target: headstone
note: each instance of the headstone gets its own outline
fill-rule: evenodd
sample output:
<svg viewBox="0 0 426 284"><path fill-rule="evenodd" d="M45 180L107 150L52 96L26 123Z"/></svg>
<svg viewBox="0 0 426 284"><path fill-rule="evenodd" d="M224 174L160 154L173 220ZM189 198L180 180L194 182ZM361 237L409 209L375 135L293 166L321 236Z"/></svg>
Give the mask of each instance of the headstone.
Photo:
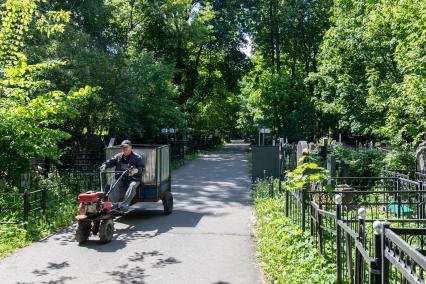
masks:
<svg viewBox="0 0 426 284"><path fill-rule="evenodd" d="M420 144L416 151L416 168L417 172L426 173L426 141Z"/></svg>
<svg viewBox="0 0 426 284"><path fill-rule="evenodd" d="M30 173L23 173L25 174L21 174L21 180L20 185L21 183L21 188L26 189L30 187L30 183L31 179Z"/></svg>
<svg viewBox="0 0 426 284"><path fill-rule="evenodd" d="M335 156L330 154L331 155L327 155L327 168L330 177L335 177L336 175L336 163Z"/></svg>
<svg viewBox="0 0 426 284"><path fill-rule="evenodd" d="M329 141L327 137L325 137L323 138L323 142L324 150L322 151L325 151L324 157L325 159L328 152Z"/></svg>
<svg viewBox="0 0 426 284"><path fill-rule="evenodd" d="M308 144L308 146L309 152L312 153L315 149L315 143L311 142Z"/></svg>
<svg viewBox="0 0 426 284"><path fill-rule="evenodd" d="M299 165L303 163L300 161L305 152L306 153L304 154L309 153L308 145L307 141L299 141L297 145L297 164Z"/></svg>
<svg viewBox="0 0 426 284"><path fill-rule="evenodd" d="M341 161L340 173L340 177L348 177L349 175L349 162L346 160L342 160L344 161Z"/></svg>
<svg viewBox="0 0 426 284"><path fill-rule="evenodd" d="M318 154L322 159L326 159L327 154L327 150L326 146L322 145L318 145Z"/></svg>
<svg viewBox="0 0 426 284"><path fill-rule="evenodd" d="M114 146L115 140L115 138L111 138L109 142L108 147L110 147Z"/></svg>
<svg viewBox="0 0 426 284"><path fill-rule="evenodd" d="M329 138L325 137L323 139L323 144L324 146L328 145L328 139Z"/></svg>
<svg viewBox="0 0 426 284"><path fill-rule="evenodd" d="M327 168L329 177L335 177L336 175L336 163L335 156L330 154L328 155L327 156ZM327 182L327 183L334 191L335 184L335 180L333 179L329 179Z"/></svg>

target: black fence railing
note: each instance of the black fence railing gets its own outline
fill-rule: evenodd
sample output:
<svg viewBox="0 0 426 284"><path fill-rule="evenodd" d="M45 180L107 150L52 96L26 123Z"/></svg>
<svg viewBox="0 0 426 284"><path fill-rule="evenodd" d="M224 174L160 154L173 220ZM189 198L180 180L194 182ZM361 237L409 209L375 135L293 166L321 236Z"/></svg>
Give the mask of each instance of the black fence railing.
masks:
<svg viewBox="0 0 426 284"><path fill-rule="evenodd" d="M388 224L383 224L380 234L380 249L378 250L381 254L378 258L378 263L382 277L382 283L388 283L392 282L399 283L425 283L425 278L426 264L424 246L424 240L426 233L426 228L412 229L397 229L389 228ZM417 237L417 242L414 243L413 236ZM406 240L411 238L411 243Z"/></svg>
<svg viewBox="0 0 426 284"><path fill-rule="evenodd" d="M0 224L4 225L13 224L23 225L26 228L31 221L44 217L48 223L50 217L55 215L57 210L61 207L61 204L71 204L76 208L77 197L79 193L89 191L100 191L100 182L98 173L92 172L67 171L49 173L48 178L32 177L31 182L26 188L0 188Z"/></svg>
<svg viewBox="0 0 426 284"><path fill-rule="evenodd" d="M393 174L380 177L350 177L330 178L326 183L333 186L333 190L327 190L324 186L317 185L298 190L286 191L281 194L276 194L273 185L268 196L280 196L284 198L284 213L303 230L309 230L312 236L316 241L319 254L335 262L337 268L336 283L424 283L425 265L426 224L425 211L426 185L420 180L408 180L405 175Z"/></svg>
<svg viewBox="0 0 426 284"><path fill-rule="evenodd" d="M55 166L63 170L90 171L95 171L105 159L105 152L102 145L96 145L91 148L87 147L84 147L73 150L61 157L61 164ZM179 161L183 162L185 158L185 155L192 155L201 150L209 150L223 143L219 137L194 137L187 140L169 140L168 143L170 145L171 155L171 161ZM43 163L40 163L41 166L46 167L48 172L48 166Z"/></svg>
<svg viewBox="0 0 426 284"><path fill-rule="evenodd" d="M37 163L38 167L30 173L21 175L26 178L24 183L17 181L10 182L2 181L0 185L0 224L3 227L9 225L21 225L25 228L32 222L42 218L49 222L49 217L54 215L59 205L67 203L72 204L76 208L77 197L79 193L89 191L100 191L100 180L98 168L103 160L93 152L74 156L64 157L61 165L52 166L44 161ZM200 138L187 141L178 141L170 143L171 149L171 159L184 161L186 155L194 154L199 150L208 150L213 148L221 143L220 138Z"/></svg>

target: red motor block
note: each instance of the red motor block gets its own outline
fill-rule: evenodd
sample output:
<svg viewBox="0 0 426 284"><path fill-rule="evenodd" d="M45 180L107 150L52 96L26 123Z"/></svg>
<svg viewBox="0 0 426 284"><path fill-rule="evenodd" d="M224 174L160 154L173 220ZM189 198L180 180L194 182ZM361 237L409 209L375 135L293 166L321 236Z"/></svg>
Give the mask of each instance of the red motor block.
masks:
<svg viewBox="0 0 426 284"><path fill-rule="evenodd" d="M102 206L103 204L103 209L111 210L112 208L112 202L106 201L107 202L103 202Z"/></svg>
<svg viewBox="0 0 426 284"><path fill-rule="evenodd" d="M100 192L92 193L88 192L90 193L87 193L79 194L79 202L84 203L92 203L97 201L98 199L103 197L104 195L104 194Z"/></svg>

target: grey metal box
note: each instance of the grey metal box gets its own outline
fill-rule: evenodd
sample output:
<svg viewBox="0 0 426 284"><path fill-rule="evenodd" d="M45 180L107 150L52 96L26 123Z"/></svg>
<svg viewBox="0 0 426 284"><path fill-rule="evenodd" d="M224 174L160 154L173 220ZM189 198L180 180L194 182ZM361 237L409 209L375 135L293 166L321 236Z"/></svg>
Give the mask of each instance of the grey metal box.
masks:
<svg viewBox="0 0 426 284"><path fill-rule="evenodd" d="M264 178L264 172L266 169L266 176L268 177L272 176L278 178L280 174L280 159L279 155L280 155L278 146L252 146L252 179L254 180L258 178Z"/></svg>

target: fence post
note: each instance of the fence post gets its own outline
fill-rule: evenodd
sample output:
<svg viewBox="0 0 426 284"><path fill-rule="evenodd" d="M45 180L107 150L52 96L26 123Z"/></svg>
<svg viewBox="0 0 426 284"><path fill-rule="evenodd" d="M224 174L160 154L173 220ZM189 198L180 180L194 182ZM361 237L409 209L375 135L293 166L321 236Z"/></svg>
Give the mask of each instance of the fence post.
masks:
<svg viewBox="0 0 426 284"><path fill-rule="evenodd" d="M279 183L278 192L281 193L282 193L282 174L280 171L279 178Z"/></svg>
<svg viewBox="0 0 426 284"><path fill-rule="evenodd" d="M274 182L272 175L270 178L269 189L269 196L270 198L274 198L274 186L273 182Z"/></svg>
<svg viewBox="0 0 426 284"><path fill-rule="evenodd" d="M364 249L365 246L365 222L366 212L365 208L359 208L358 213L358 219L359 217L358 226L358 240L362 245ZM357 248L356 250L356 261L355 282L356 284L360 284L364 283L364 265L363 258L361 254Z"/></svg>
<svg viewBox="0 0 426 284"><path fill-rule="evenodd" d="M375 262L370 273L370 283L380 284L381 282L381 278L382 256L382 246L381 242L382 226L382 222L378 221L374 221L373 224L374 241L375 257Z"/></svg>
<svg viewBox="0 0 426 284"><path fill-rule="evenodd" d="M342 276L342 272L341 251L341 229L339 223L341 219L341 212L342 196L338 193L335 197L336 211L336 258L337 270L336 268L337 274L337 284L339 284L343 283Z"/></svg>
<svg viewBox="0 0 426 284"><path fill-rule="evenodd" d="M419 219L424 219L424 207L425 209L424 201L424 197L423 192L419 192L418 194L419 198L418 203L419 208L418 209ZM418 186L419 187L418 189L419 191L423 191L423 182L421 181L419 181Z"/></svg>
<svg viewBox="0 0 426 284"><path fill-rule="evenodd" d="M29 214L30 209L29 206L30 206L29 199L29 193L27 189L26 189L23 194L23 203L24 209L23 207L24 220L24 224L26 230L28 224Z"/></svg>
<svg viewBox="0 0 426 284"><path fill-rule="evenodd" d="M314 214L313 207L311 201L309 201L309 217L310 223L309 221L310 225L310 234L313 238L314 234L314 229L313 214Z"/></svg>
<svg viewBox="0 0 426 284"><path fill-rule="evenodd" d="M305 229L306 225L305 223L306 217L306 188L302 188L301 197L301 211L302 209L301 215L302 221L301 219L302 227L302 231L304 232L306 228Z"/></svg>
<svg viewBox="0 0 426 284"><path fill-rule="evenodd" d="M289 217L289 191L287 190L285 190L285 216L288 217Z"/></svg>
<svg viewBox="0 0 426 284"><path fill-rule="evenodd" d="M322 214L317 211L317 215L318 237L319 241L320 253L322 256L324 253L324 244L323 233L322 224L323 226L322 218ZM322 209L322 204L320 201L318 204L319 209Z"/></svg>
<svg viewBox="0 0 426 284"><path fill-rule="evenodd" d="M182 156L183 164L185 164L185 141L183 141L182 144Z"/></svg>
<svg viewBox="0 0 426 284"><path fill-rule="evenodd" d="M401 217L401 198L400 193L399 195L401 185L400 182L400 178L397 178L397 189L396 187L397 195L397 203L398 209L397 214L399 220Z"/></svg>
<svg viewBox="0 0 426 284"><path fill-rule="evenodd" d="M386 222L382 222L381 237L381 257L382 261L381 272L381 284L389 284L389 269L390 263L388 259L387 259L385 255L386 251L385 252L386 240L386 230L390 228L390 224Z"/></svg>
<svg viewBox="0 0 426 284"><path fill-rule="evenodd" d="M93 185L93 176L91 175L89 175L89 186L88 186L90 191L93 191L93 187L92 189ZM95 189L94 191L96 191Z"/></svg>
<svg viewBox="0 0 426 284"><path fill-rule="evenodd" d="M40 204L42 211L43 214L45 214L46 208L46 199L47 191L47 187L44 187L41 192L41 204Z"/></svg>

